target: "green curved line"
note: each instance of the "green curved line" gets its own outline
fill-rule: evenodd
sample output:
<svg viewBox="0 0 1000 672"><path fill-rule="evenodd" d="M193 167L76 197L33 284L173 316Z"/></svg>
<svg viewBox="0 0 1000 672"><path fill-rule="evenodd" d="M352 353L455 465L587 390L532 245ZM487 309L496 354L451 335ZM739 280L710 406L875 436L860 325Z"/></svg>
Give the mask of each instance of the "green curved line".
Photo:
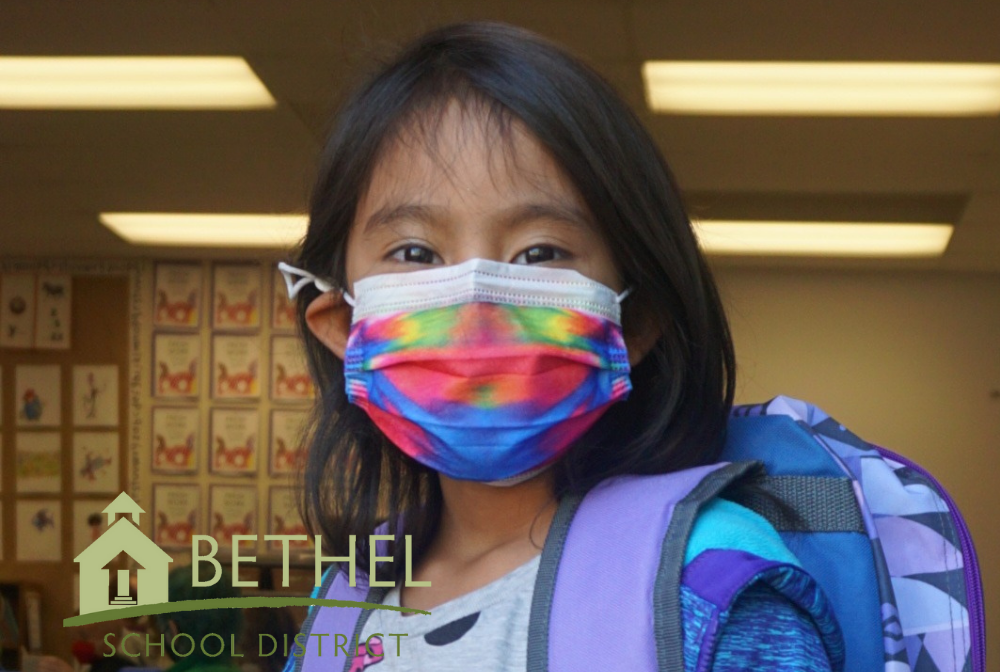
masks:
<svg viewBox="0 0 1000 672"><path fill-rule="evenodd" d="M236 598L218 598L159 603L117 608L84 614L64 619L64 627L78 626L140 616L212 609L303 606L344 607L350 608L377 609L430 615L430 612L418 609L355 601L299 597L238 597Z"/></svg>

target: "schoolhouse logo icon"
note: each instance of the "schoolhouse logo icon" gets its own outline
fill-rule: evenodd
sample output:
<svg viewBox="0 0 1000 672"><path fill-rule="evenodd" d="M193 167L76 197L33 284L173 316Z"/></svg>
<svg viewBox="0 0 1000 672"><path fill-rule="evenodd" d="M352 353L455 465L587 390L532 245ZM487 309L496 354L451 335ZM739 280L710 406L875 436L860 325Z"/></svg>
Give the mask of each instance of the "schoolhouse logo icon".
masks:
<svg viewBox="0 0 1000 672"><path fill-rule="evenodd" d="M79 602L81 615L117 608L164 603L168 601L168 565L173 559L138 529L140 514L146 512L123 491L103 512L107 515L108 529L74 559L79 564L80 586ZM115 576L116 586L115 596L111 597L112 576L109 564L124 553L138 569L118 569ZM136 595L132 597L130 588L135 571ZM124 514L116 521L117 514Z"/></svg>

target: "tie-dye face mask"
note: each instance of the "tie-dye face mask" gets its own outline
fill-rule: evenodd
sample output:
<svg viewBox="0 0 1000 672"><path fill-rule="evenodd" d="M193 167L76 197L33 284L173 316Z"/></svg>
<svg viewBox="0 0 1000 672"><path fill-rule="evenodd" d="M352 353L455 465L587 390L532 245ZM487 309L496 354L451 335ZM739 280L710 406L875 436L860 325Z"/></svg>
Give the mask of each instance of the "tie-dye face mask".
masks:
<svg viewBox="0 0 1000 672"><path fill-rule="evenodd" d="M355 307L345 357L347 399L363 409L394 444L415 460L452 478L509 485L530 477L552 464L601 416L611 403L626 398L630 390L628 357L620 325L620 302L625 296L572 270L473 259L460 264L410 272L372 276L355 282L355 297L344 298ZM286 266L289 289L297 291L303 281L293 282L287 271L313 277Z"/></svg>

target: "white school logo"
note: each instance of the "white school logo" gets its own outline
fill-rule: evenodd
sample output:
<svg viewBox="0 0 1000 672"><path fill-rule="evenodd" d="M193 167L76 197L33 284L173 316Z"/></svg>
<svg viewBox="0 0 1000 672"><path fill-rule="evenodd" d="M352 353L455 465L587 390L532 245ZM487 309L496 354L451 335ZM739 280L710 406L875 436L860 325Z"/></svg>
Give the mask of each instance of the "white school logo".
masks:
<svg viewBox="0 0 1000 672"><path fill-rule="evenodd" d="M79 564L80 586L79 602L81 615L116 608L163 603L168 601L168 565L173 559L138 529L139 515L145 512L124 492L102 511L108 516L108 529L74 559ZM106 565L123 553L140 567L135 570L117 569L115 597L111 597L111 571ZM133 570L136 574L137 594L132 598L129 590ZM118 513L131 515L131 520L126 516L114 521Z"/></svg>

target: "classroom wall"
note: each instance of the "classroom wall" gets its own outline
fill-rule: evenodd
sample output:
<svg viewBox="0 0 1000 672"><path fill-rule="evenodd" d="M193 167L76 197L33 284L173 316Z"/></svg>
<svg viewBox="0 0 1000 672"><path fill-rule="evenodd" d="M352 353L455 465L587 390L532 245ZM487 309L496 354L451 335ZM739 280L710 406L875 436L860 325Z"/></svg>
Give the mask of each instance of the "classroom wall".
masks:
<svg viewBox="0 0 1000 672"><path fill-rule="evenodd" d="M987 624L995 631L1000 625L1000 535L992 517L1000 508L1000 313L1000 276L989 274L960 274L753 270L729 267L715 271L727 306L738 352L738 402L764 401L778 394L801 398L816 404L860 436L909 457L933 473L954 497L967 521L976 544L985 587ZM1000 644L995 636L988 640L989 660L1000 661Z"/></svg>
<svg viewBox="0 0 1000 672"><path fill-rule="evenodd" d="M117 468L120 483L124 488L129 478L127 460L128 430L129 312L129 278L125 273L89 275L60 268L72 275L71 349L65 350L0 349L2 420L0 427L3 437L0 461L2 468L0 495L2 502L2 559L0 563L0 582L24 582L41 592L42 652L56 654L68 659L73 632L62 627L62 619L74 616L77 567L74 561L74 503L92 503L103 508L110 499L107 495L78 492L74 482L73 443L74 431L94 429L73 426L72 370L75 365L118 365L118 428L99 428L101 432L117 432L119 445ZM60 365L62 423L56 428L19 428L16 424L15 373L17 365ZM17 492L16 437L18 432L32 432L55 431L60 433L62 456L60 493L26 494ZM59 502L59 533L61 537L61 561L18 561L16 511L17 503Z"/></svg>

